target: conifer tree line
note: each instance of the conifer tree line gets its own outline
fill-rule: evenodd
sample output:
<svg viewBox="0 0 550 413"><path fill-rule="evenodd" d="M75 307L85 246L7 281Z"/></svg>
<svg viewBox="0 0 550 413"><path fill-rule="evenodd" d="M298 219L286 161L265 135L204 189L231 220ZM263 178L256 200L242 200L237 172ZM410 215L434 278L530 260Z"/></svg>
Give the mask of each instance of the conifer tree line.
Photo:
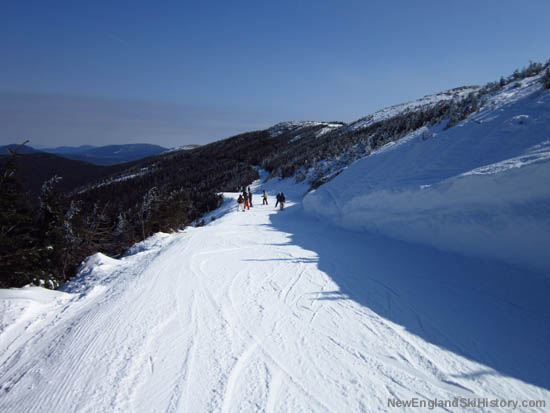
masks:
<svg viewBox="0 0 550 413"><path fill-rule="evenodd" d="M125 169L67 193L59 190L64 176L52 176L45 180L37 202L27 197L16 174L19 159L24 156L15 151L0 161L0 288L18 287L31 283L41 284L54 289L74 275L83 259L97 251L118 258L132 245L159 231L168 232L182 230L187 226L205 224L202 215L217 208L223 201L221 191L236 192L259 177L255 166L260 166L270 172L270 177L295 177L299 180L307 180L314 188L331 179L348 165L378 148L424 126L442 121L449 129L488 102L493 94L505 87L514 87L525 78L542 73L540 79L546 89L550 89L550 61L545 64L534 63L497 82L492 82L467 94L460 88L449 91L448 97L436 103L406 111L356 130L341 122L291 122L265 130L249 132L186 151L182 150L153 156L131 164ZM321 134L328 124L334 129Z"/></svg>
<svg viewBox="0 0 550 413"><path fill-rule="evenodd" d="M54 176L44 182L37 205L33 205L23 192L21 182L16 178L17 158L24 156L14 153L0 165L0 288L18 287L31 283L40 284L54 289L74 275L83 259L97 251L117 258L132 245L159 231L168 232L181 230L188 226L203 223L200 219L204 213L216 209L222 202L221 191L235 191L257 178L259 173L246 162L232 161L223 155L214 160L205 150L205 157L186 152L149 160L126 172L128 179L121 175L79 189L71 193L64 193L59 190L59 184L64 177Z"/></svg>
<svg viewBox="0 0 550 413"><path fill-rule="evenodd" d="M127 169L67 193L60 190L61 176L52 176L43 183L38 202L31 202L22 189L22 183L16 176L18 160L32 155L14 153L0 162L0 245L0 288L18 287L34 282L54 289L74 275L84 258L96 252L101 252L113 257L119 257L132 245L159 231L168 232L181 230L190 225L204 225L203 214L218 208L223 200L220 192L237 192L258 178L258 171L254 167L269 153L278 151L286 142L272 136L266 131L257 131L239 135L190 150L175 151L150 157L138 162L134 162Z"/></svg>

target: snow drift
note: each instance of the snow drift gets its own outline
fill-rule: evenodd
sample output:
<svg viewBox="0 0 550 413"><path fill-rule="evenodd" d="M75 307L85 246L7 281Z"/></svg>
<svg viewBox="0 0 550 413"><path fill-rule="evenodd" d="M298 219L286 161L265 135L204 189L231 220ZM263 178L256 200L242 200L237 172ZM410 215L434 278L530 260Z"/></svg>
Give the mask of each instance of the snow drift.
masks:
<svg viewBox="0 0 550 413"><path fill-rule="evenodd" d="M495 95L486 106L455 127L445 130L441 124L428 128L424 127L356 162L329 183L305 197L304 208L312 214L344 228L377 232L402 240L429 244L439 248L469 254L488 256L512 263L550 270L550 260L547 253L550 248L550 120L550 92L543 89L536 75L524 81L522 86L510 85Z"/></svg>

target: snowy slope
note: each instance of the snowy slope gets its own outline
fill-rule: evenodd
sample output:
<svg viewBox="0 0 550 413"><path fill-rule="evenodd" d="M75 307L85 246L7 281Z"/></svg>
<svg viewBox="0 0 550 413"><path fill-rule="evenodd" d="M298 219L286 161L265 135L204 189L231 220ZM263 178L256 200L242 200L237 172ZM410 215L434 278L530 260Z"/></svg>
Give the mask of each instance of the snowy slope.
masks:
<svg viewBox="0 0 550 413"><path fill-rule="evenodd" d="M320 122L316 121L287 121L285 122L281 122L271 127L267 130L271 136L275 137L287 133L291 131L299 133L300 130L311 127L316 126L324 126L324 133L336 128L342 127L341 123Z"/></svg>
<svg viewBox="0 0 550 413"><path fill-rule="evenodd" d="M487 105L456 126L444 131L441 124L415 131L399 141L390 144L353 164L331 182L310 194L303 200L306 210L316 216L349 229L364 229L404 240L429 244L443 249L498 258L516 264L550 270L550 184L550 91L543 89L537 76L523 80L521 88L510 84L490 99Z"/></svg>
<svg viewBox="0 0 550 413"><path fill-rule="evenodd" d="M344 231L309 218L303 213L300 201L307 187L274 180L265 186L270 192L269 206L262 206L257 185L253 209L244 213L235 211L235 194L228 194L216 220L201 228L192 228L177 234L158 234L135 247L120 261L98 254L88 258L77 279L55 292L33 287L0 291L0 411L25 412L113 411L117 412L288 411L396 411L388 406L388 398L434 400L485 398L513 400L541 400L550 405L550 360L546 354L550 344L547 279L491 261L481 261L376 236ZM290 200L285 211L275 211L273 194L282 189Z"/></svg>
<svg viewBox="0 0 550 413"><path fill-rule="evenodd" d="M353 122L346 127L346 130L353 131L364 129L373 124L390 118L397 115L402 114L408 111L420 110L435 106L439 102L448 101L454 98L462 98L466 96L470 93L478 91L480 88L476 86L470 86L468 87L462 87L446 91L431 95L427 95L422 98L396 105L381 109L372 114L368 115Z"/></svg>

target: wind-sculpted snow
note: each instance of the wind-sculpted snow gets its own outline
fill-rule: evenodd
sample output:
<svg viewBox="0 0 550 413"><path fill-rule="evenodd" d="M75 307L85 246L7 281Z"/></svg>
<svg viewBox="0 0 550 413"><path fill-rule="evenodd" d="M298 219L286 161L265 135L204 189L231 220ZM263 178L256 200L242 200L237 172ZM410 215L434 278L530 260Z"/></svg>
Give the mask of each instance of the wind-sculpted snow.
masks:
<svg viewBox="0 0 550 413"><path fill-rule="evenodd" d="M267 184L255 184L252 210L236 212L236 194L225 194L225 202L206 226L172 234L158 234L135 246L120 260L98 254L87 258L75 280L54 292L35 287L0 291L0 412L133 412L364 411L368 412L391 411L387 400L479 398L550 401L547 349L549 345L547 295L550 290L547 279L493 262L484 262L380 237L340 230L312 219L302 212L300 202L308 187L274 179ZM283 189L288 199L284 212L274 208L274 194ZM269 193L269 206L262 206L260 194L265 187Z"/></svg>
<svg viewBox="0 0 550 413"><path fill-rule="evenodd" d="M489 256L517 264L550 270L550 185L550 92L542 89L538 78L531 78L521 87L509 86L493 98L487 106L452 128L444 131L440 125L415 131L399 141L391 143L352 165L332 181L307 196L304 201L306 211L349 229L374 231L403 240L426 243L441 248L469 254Z"/></svg>

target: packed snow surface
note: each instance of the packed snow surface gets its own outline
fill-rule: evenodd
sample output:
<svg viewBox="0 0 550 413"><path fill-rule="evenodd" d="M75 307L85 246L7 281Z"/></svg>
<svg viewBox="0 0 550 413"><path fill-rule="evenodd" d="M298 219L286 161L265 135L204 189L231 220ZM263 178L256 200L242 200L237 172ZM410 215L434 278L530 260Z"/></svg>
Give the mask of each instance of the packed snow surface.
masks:
<svg viewBox="0 0 550 413"><path fill-rule="evenodd" d="M540 400L550 406L550 345L548 296L550 292L548 277L493 261L472 259L430 248L337 228L320 223L303 212L300 202L306 187L273 180L260 188L269 191L269 206L261 205L259 186L254 186L254 206L249 212L236 212L235 194L225 194L226 201L209 225L175 234L158 234L133 247L125 257L116 260L97 253L84 263L77 278L56 292L33 287L0 291L0 412L114 412L367 411L393 411L387 400L440 400L484 398L518 401ZM274 193L283 189L289 201L282 212L274 208Z"/></svg>

